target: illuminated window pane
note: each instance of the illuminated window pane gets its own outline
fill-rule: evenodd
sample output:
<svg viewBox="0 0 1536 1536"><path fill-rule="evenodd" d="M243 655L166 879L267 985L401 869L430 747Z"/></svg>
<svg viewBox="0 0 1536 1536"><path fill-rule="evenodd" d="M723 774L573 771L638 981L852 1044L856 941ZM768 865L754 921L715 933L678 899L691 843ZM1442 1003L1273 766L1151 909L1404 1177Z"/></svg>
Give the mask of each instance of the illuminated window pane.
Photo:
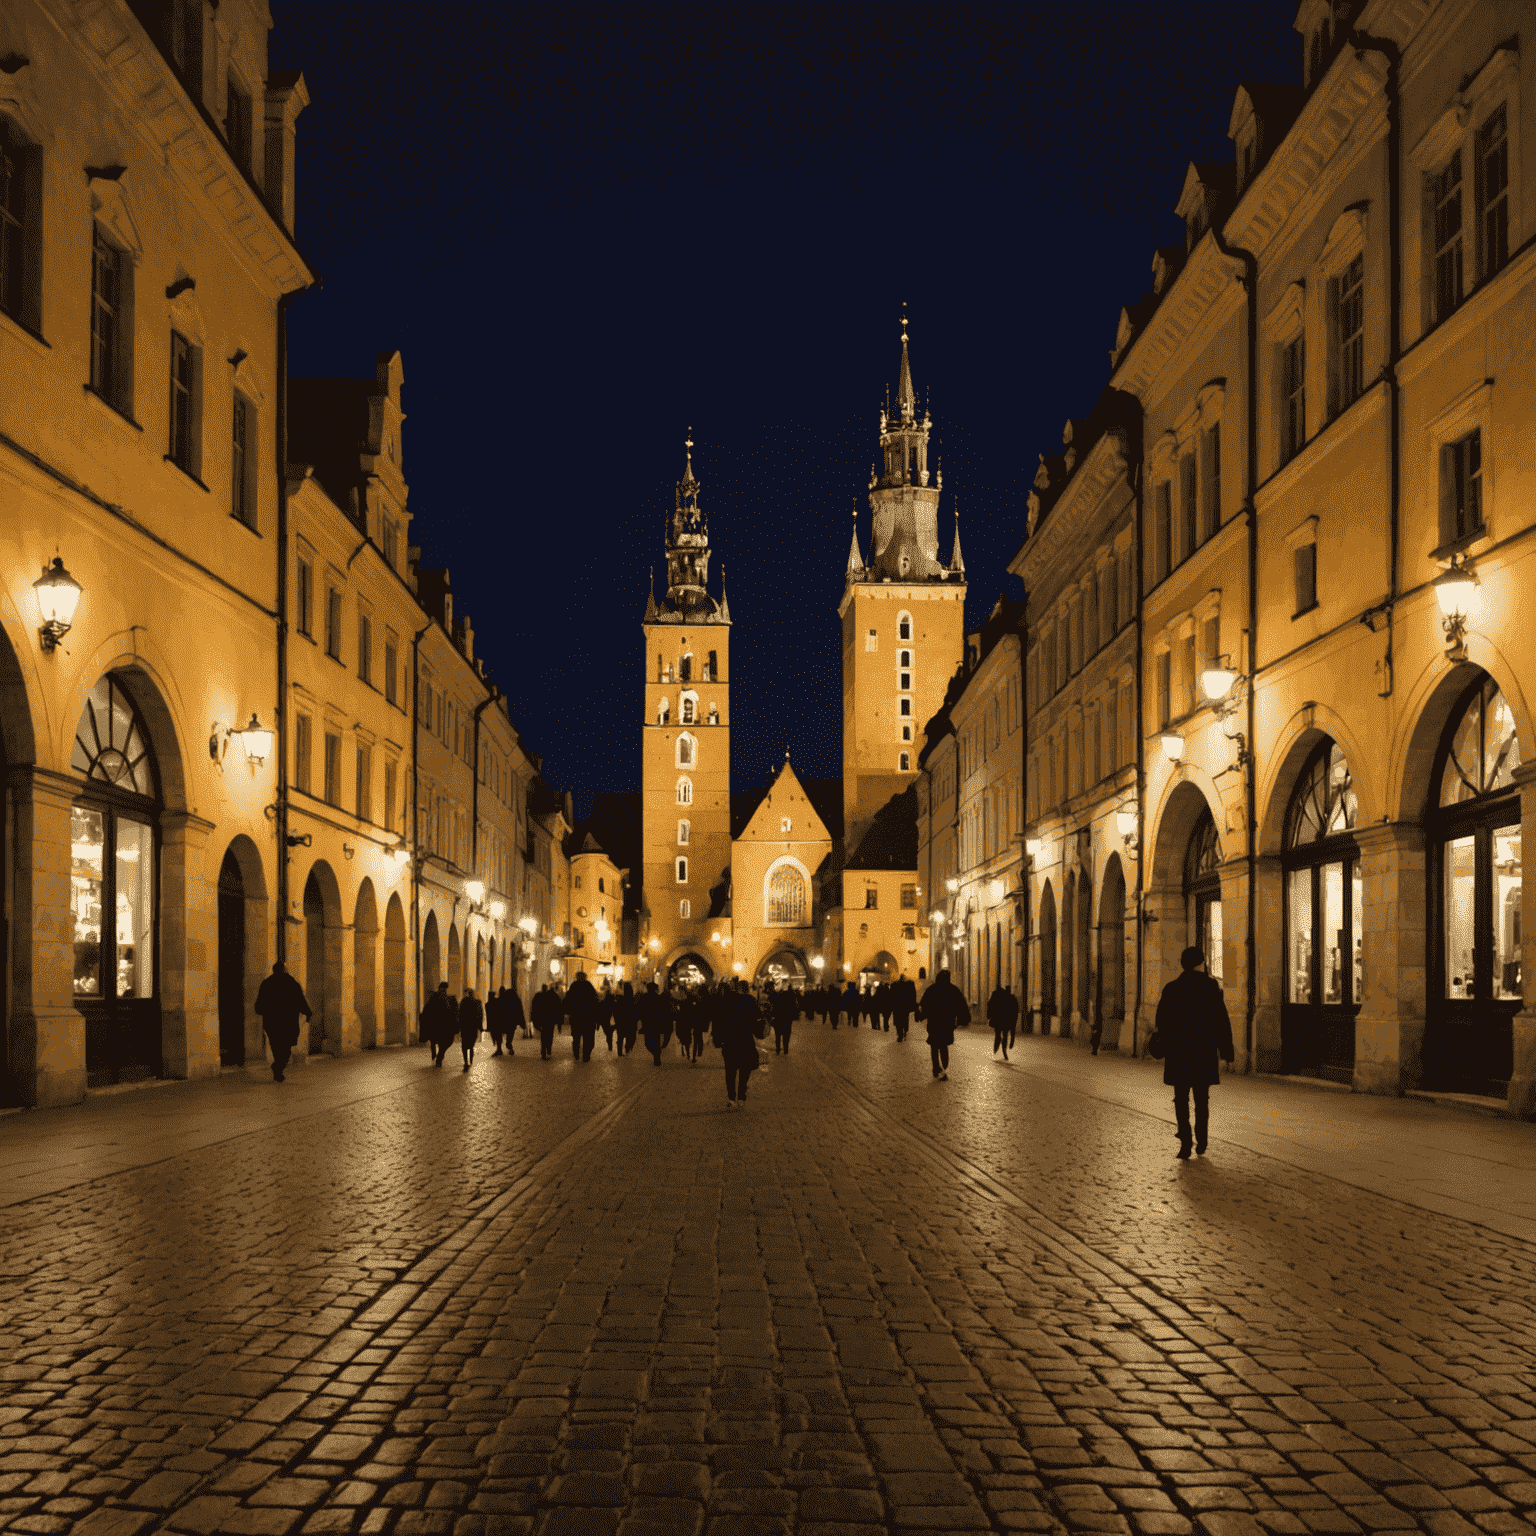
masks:
<svg viewBox="0 0 1536 1536"><path fill-rule="evenodd" d="M1522 838L1518 826L1496 829L1493 835L1494 923L1495 950L1492 977L1492 995L1496 998L1518 1000L1522 997L1521 965Z"/></svg>
<svg viewBox="0 0 1536 1536"><path fill-rule="evenodd" d="M150 997L153 992L153 836L151 827L119 817L116 823L115 982L118 998Z"/></svg>
<svg viewBox="0 0 1536 1536"><path fill-rule="evenodd" d="M1312 930L1311 869L1301 869L1287 873L1289 917L1289 938L1288 997L1292 1003L1309 1003L1313 1000L1311 978Z"/></svg>
<svg viewBox="0 0 1536 1536"><path fill-rule="evenodd" d="M1471 835L1449 841L1445 847L1444 870L1444 947L1446 997L1451 998L1468 998L1473 997L1475 876L1475 838Z"/></svg>
<svg viewBox="0 0 1536 1536"><path fill-rule="evenodd" d="M73 918L74 959L74 995L95 997L101 995L101 934L103 889L104 817L101 812L76 806L72 811L71 905Z"/></svg>

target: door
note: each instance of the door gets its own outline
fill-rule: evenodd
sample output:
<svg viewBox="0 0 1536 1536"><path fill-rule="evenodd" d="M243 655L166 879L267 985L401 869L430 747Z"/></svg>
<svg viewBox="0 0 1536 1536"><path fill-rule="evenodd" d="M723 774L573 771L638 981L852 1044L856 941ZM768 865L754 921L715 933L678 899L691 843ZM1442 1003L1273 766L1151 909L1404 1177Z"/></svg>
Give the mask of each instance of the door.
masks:
<svg viewBox="0 0 1536 1536"><path fill-rule="evenodd" d="M226 1066L243 1065L245 1060L245 895L239 865L232 853L227 852L221 867L218 884L218 983L219 1029L221 1064Z"/></svg>

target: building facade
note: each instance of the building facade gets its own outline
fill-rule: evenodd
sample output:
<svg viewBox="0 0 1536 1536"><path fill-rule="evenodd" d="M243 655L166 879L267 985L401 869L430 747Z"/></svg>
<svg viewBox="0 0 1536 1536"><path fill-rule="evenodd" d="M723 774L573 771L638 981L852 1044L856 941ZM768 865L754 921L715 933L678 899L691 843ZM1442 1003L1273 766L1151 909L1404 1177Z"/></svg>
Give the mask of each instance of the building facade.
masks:
<svg viewBox="0 0 1536 1536"><path fill-rule="evenodd" d="M243 875L232 928L242 955L237 990L245 1008L283 941L275 828L278 568L273 556L281 505L275 474L284 304L313 279L293 240L293 123L306 97L302 79L269 77L265 5L182 8L19 0L0 15L0 176L4 181L5 260L0 265L0 472L6 511L0 523L5 589L0 609L0 728L5 768L5 1092L14 1102L70 1103L92 1086L156 1075L201 1077L221 1070L220 873L231 856ZM54 587L38 578L55 558L78 605L55 614Z"/></svg>
<svg viewBox="0 0 1536 1536"><path fill-rule="evenodd" d="M622 872L591 833L578 828L568 840L571 904L570 935L572 973L584 972L600 987L604 978L617 985L627 978L621 950L624 892Z"/></svg>

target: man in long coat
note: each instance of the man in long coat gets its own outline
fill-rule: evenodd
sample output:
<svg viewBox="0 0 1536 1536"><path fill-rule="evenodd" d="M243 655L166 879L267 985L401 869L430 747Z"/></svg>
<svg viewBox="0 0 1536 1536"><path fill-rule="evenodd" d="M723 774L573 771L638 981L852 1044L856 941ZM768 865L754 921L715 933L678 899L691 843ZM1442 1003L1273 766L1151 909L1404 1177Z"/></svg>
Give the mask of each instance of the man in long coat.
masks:
<svg viewBox="0 0 1536 1536"><path fill-rule="evenodd" d="M987 1005L987 1016L994 1033L993 1055L1001 1048L1004 1062L1008 1061L1008 1047L1019 1012L1019 1004L1013 993L999 985L989 997Z"/></svg>
<svg viewBox="0 0 1536 1536"><path fill-rule="evenodd" d="M286 970L284 963L278 960L273 966L271 974L261 982L255 1002L255 1011L262 1017L264 1030L270 1043L272 1055L271 1069L274 1081L283 1082L292 1050L298 1039L300 1013L307 1019L312 1018L312 1012L301 986Z"/></svg>
<svg viewBox="0 0 1536 1536"><path fill-rule="evenodd" d="M595 1041L599 1018L604 1009L601 1000L584 971L578 972L567 991L565 999L565 1008L570 1021L573 1043L573 1053L581 1062L589 1062Z"/></svg>
<svg viewBox="0 0 1536 1536"><path fill-rule="evenodd" d="M1164 1048L1164 1083L1173 1088L1180 1159L1189 1159L1192 1140L1195 1151L1203 1155L1207 1149L1209 1109L1208 1088L1220 1081L1219 1057L1230 1065L1236 1059L1231 1026L1220 985L1202 970L1206 958L1199 946L1189 946L1180 954L1181 974L1163 988L1156 1012L1155 1028ZM1190 1123L1189 1100L1192 1094L1195 1108L1193 1132Z"/></svg>
<svg viewBox="0 0 1536 1536"><path fill-rule="evenodd" d="M916 989L913 981L903 974L891 986L891 1000L898 1043L904 1042L910 1027L911 1018L917 1007Z"/></svg>
<svg viewBox="0 0 1536 1536"><path fill-rule="evenodd" d="M969 1023L969 1009L962 992L952 984L947 968L937 973L933 982L925 991L919 1007L919 1016L925 1019L934 1078L947 1081L950 1047L953 1043L956 1026Z"/></svg>
<svg viewBox="0 0 1536 1536"><path fill-rule="evenodd" d="M716 1031L724 1062L728 1107L745 1106L750 1075L761 1064L755 1041L765 1033L759 1006L744 982L738 981L733 989L721 995Z"/></svg>
<svg viewBox="0 0 1536 1536"><path fill-rule="evenodd" d="M484 1008L472 989L467 988L458 1004L457 1015L458 1032L463 1060L463 1070L468 1071L473 1062L474 1050L484 1023Z"/></svg>

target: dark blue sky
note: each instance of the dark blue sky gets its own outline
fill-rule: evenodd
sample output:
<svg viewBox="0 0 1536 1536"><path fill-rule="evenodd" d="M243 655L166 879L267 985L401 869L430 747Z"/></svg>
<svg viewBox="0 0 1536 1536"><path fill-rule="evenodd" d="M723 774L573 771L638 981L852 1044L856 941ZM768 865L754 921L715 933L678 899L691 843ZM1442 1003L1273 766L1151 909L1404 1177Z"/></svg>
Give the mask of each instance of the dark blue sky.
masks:
<svg viewBox="0 0 1536 1536"><path fill-rule="evenodd" d="M1225 128L1239 81L1301 79L1294 0L1220 4L608 6L273 0L272 68L303 68L313 101L299 122L297 239L325 283L290 311L295 374L365 374L376 351L399 347L406 361L404 462L425 564L450 566L456 598L529 746L584 813L593 791L637 789L644 654L640 628L649 568L663 580L662 539L687 427L732 611L733 775L740 786L764 780L789 745L807 777L840 773L839 601L854 505L868 551L867 476L877 451L878 405L897 374L900 305L909 305L915 385L928 393L944 466L943 553L958 498L974 628L1006 587L1037 457L1103 388L1119 308L1147 288L1153 247L1182 238L1173 210L1189 159L1231 159Z"/></svg>

